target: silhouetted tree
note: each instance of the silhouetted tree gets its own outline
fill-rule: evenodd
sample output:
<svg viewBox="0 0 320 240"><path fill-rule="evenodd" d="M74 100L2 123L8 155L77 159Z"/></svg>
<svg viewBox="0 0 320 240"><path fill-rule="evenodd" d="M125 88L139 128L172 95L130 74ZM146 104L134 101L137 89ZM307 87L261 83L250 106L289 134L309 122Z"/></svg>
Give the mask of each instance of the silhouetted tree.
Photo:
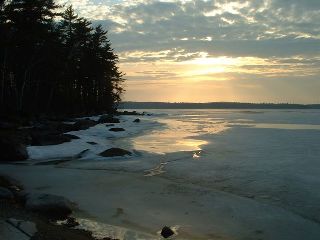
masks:
<svg viewBox="0 0 320 240"><path fill-rule="evenodd" d="M56 113L71 114L107 111L113 111L121 99L123 76L117 67L118 57L114 53L107 36L107 32L100 26L94 28L89 21L78 16L70 6L62 13L58 13L59 7L51 0L13 0L0 2L0 32L1 36L0 45L1 96L0 103L2 113L28 114L32 115L46 113ZM57 21L57 15L61 20Z"/></svg>

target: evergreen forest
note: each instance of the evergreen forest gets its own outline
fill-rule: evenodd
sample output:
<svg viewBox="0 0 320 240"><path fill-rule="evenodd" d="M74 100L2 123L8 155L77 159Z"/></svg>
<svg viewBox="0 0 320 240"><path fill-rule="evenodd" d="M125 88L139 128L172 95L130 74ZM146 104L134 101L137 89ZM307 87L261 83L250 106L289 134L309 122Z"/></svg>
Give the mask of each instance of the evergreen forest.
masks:
<svg viewBox="0 0 320 240"><path fill-rule="evenodd" d="M71 6L67 7L59 6L52 0L0 0L0 115L30 116L49 115L71 115L90 114L114 111L120 101L123 90L123 76L118 67L118 57L114 52L108 39L106 30L100 25L95 26L89 20L77 15Z"/></svg>

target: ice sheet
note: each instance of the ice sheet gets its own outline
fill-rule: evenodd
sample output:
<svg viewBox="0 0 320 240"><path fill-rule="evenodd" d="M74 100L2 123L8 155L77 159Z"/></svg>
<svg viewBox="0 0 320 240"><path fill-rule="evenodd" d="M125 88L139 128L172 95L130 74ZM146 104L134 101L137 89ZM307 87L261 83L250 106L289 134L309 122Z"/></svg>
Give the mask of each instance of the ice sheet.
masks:
<svg viewBox="0 0 320 240"><path fill-rule="evenodd" d="M318 240L320 236L320 192L319 188L320 182L320 131L315 127L309 129L303 126L320 126L320 111L238 110L179 110L163 110L158 114L147 116L138 124L131 123L134 117L124 117L119 126L128 129L126 133L111 133L105 129L104 125L94 127L87 130L71 133L79 136L82 140L74 140L69 147L51 146L47 148L29 148L34 159L42 159L49 156L56 157L60 154L71 155L90 147L90 153L79 160L74 160L57 165L38 166L33 164L40 160L29 161L30 165L0 165L0 174L9 173L23 183L29 191L44 192L65 196L78 204L80 210L75 213L76 217L82 219L97 232L106 224L113 229L122 229L117 236L121 239L139 239L136 233L145 233L155 239L159 238L158 232L164 225L179 226L177 239L227 239ZM97 157L97 152L111 146L121 147L135 152L132 157L106 159ZM187 149L181 148L189 140L200 141ZM93 147L85 145L85 141L94 141L99 144ZM122 233L131 231L136 232L129 236ZM262 126L274 126L266 128L251 126ZM37 156L36 149L40 152Z"/></svg>

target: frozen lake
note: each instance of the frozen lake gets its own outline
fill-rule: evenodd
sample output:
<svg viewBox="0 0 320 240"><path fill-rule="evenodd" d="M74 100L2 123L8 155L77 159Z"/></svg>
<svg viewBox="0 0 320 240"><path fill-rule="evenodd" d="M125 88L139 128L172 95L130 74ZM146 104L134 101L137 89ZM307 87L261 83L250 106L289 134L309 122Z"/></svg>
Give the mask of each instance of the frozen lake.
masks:
<svg viewBox="0 0 320 240"><path fill-rule="evenodd" d="M178 110L144 110L153 114L149 116L141 116L141 123L132 123L136 116L123 116L118 126L127 129L121 133L110 133L104 124L98 125L87 130L75 132L81 139L55 146L41 147L28 147L31 158L27 165L0 165L0 173L6 173L20 180L29 191L50 193L65 196L78 204L79 209L74 215L80 219L83 226L95 231L98 237L109 235L122 239L161 239L157 233L165 225L174 226L178 234L173 239L249 239L295 240L320 239L320 110ZM96 155L109 147L120 147L133 152L133 156L108 159ZM39 162L71 156L86 149L90 149L83 158L57 165L33 165ZM88 141L97 142L95 146L87 144Z"/></svg>

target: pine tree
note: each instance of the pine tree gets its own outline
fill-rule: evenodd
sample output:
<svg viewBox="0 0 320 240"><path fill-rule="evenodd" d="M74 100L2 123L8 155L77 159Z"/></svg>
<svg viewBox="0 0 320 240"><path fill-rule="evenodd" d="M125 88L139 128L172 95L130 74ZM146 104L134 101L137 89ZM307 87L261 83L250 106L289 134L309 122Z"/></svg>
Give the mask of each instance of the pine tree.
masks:
<svg viewBox="0 0 320 240"><path fill-rule="evenodd" d="M0 4L0 32L2 36L0 43L0 77L1 97L0 105L2 113L11 113L32 115L41 114L74 114L107 111L113 111L121 99L123 75L118 68L118 57L114 53L107 36L107 32L100 26L93 28L91 22L78 16L70 5L62 14L58 13L59 7L51 0L10 0ZM57 22L57 16L61 16L61 20Z"/></svg>
<svg viewBox="0 0 320 240"><path fill-rule="evenodd" d="M34 90L40 85L39 81L42 79L39 75L39 69L42 70L43 64L50 56L45 53L46 42L52 38L52 28L53 18L57 15L53 12L57 7L52 0L12 0L4 9L4 15L6 20L6 24L7 31L6 35L7 41L4 46L6 59L7 71L10 73L6 80L10 82L9 88L4 90L9 92L9 100L11 105L14 105L16 111L21 113L31 111L34 95Z"/></svg>

